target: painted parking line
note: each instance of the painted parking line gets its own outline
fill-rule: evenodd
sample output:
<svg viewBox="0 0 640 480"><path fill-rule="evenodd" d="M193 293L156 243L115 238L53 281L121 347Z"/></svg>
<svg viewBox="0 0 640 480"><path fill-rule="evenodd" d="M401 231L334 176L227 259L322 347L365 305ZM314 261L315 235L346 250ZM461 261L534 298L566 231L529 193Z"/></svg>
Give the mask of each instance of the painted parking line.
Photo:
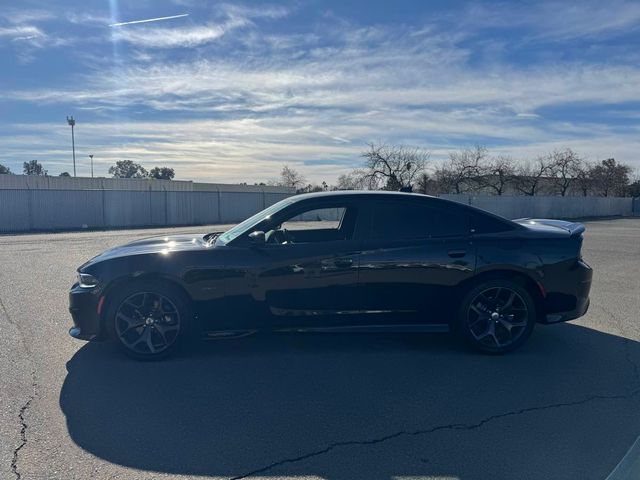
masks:
<svg viewBox="0 0 640 480"><path fill-rule="evenodd" d="M606 480L635 480L640 479L640 437L638 437L634 443L619 463L614 469L606 478Z"/></svg>

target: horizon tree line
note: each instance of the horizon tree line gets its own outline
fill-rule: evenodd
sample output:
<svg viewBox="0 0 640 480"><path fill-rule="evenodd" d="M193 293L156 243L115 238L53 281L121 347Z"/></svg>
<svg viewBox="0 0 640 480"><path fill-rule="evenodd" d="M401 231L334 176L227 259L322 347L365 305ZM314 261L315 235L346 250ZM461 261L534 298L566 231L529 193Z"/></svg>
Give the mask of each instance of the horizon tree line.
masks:
<svg viewBox="0 0 640 480"><path fill-rule="evenodd" d="M130 160L115 161L117 162L109 168L108 173L114 178L146 178L153 179L172 180L175 176L175 172L173 168L165 167L155 167L148 171L141 165ZM28 162L23 162L23 175L48 176L48 172L39 161L34 159ZM0 174L12 175L14 173L7 167L0 163ZM68 172L64 171L57 176L62 177L68 177L72 176Z"/></svg>
<svg viewBox="0 0 640 480"><path fill-rule="evenodd" d="M434 195L452 193L458 194L471 193L490 195L547 195L640 196L640 176L632 177L634 169L611 158L596 162L586 161L570 148L558 149L532 159L517 161L505 154L491 155L486 147L480 145L451 152L446 160L434 166L430 165L431 152L423 149L383 144L369 144L368 149L361 154L363 161L361 167L339 176L334 186L307 184L304 176L285 164L278 181L271 183L296 189L298 193L326 190L390 190L411 189L415 192Z"/></svg>
<svg viewBox="0 0 640 480"><path fill-rule="evenodd" d="M421 148L370 143L361 155L362 161L360 167L338 177L334 186L324 181L317 185L307 182L306 176L288 165L284 165L277 180L270 180L265 184L290 187L299 193L328 190L390 190L411 189L415 192L427 194L470 193L493 195L553 195L640 196L640 176L629 166L610 158L596 162L587 161L570 148L557 149L535 158L517 161L512 157L504 154L492 155L485 146L479 145L450 152L446 160L435 165L431 163L431 152ZM167 167L155 167L148 171L140 164L129 160L119 160L107 172L114 178L144 178L172 180L175 176L174 169ZM36 160L23 163L23 174L48 176L48 171ZM11 170L0 163L0 174L12 174ZM59 176L70 176L68 172L62 172Z"/></svg>

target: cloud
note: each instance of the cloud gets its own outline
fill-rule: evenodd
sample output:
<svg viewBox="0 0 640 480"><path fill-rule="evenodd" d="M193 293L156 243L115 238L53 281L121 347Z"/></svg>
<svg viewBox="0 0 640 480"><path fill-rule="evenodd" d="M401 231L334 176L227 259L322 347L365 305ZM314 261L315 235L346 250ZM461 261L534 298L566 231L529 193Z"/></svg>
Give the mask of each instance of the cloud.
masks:
<svg viewBox="0 0 640 480"><path fill-rule="evenodd" d="M208 43L221 37L227 30L230 26L220 25L204 25L200 26L195 26L175 28L152 28L120 29L113 32L113 39L127 42L139 47L158 48L192 47Z"/></svg>
<svg viewBox="0 0 640 480"><path fill-rule="evenodd" d="M465 28L482 29L525 29L524 39L530 41L563 41L577 39L617 36L640 30L640 3L634 0L609 0L605 2L597 0L585 0L578 2L567 2L560 0L528 3L508 3L474 4L467 8L462 15L451 16L449 20L457 23Z"/></svg>
<svg viewBox="0 0 640 480"><path fill-rule="evenodd" d="M16 26L0 27L0 38L7 38L13 41L43 39L46 35L42 30L35 26L31 25L20 25Z"/></svg>
<svg viewBox="0 0 640 480"><path fill-rule="evenodd" d="M289 10L278 6L264 5L259 8L248 7L238 4L220 4L216 12L220 21L177 27L137 26L136 24L186 17L188 14L129 22L111 24L112 27L131 26L131 28L118 28L113 31L113 36L115 40L123 41L142 48L163 48L194 47L206 44L216 40L232 30L253 25L253 21L257 19L268 19L272 20L284 17L288 14Z"/></svg>
<svg viewBox="0 0 640 480"><path fill-rule="evenodd" d="M452 149L485 142L492 150L519 158L538 155L552 148L570 147L593 159L611 156L636 165L640 129L637 105L640 100L640 68L632 58L554 58L557 48L532 62L508 62L499 55L485 62L482 49L502 47L476 41L485 29L511 28L522 32L512 43L621 34L635 31L635 25L620 17L620 12L633 17L634 8L625 2L621 11L604 17L605 28L597 27L573 7L557 3L523 9L501 4L477 13L476 23L463 14L454 28L438 19L414 25L379 24L366 26L332 19L317 19L303 29L261 29L260 20L273 21L291 13L279 7L250 8L223 3L205 23L177 26L133 25L110 32L131 45L116 65L109 57L86 63L90 70L76 75L62 87L34 89L3 89L0 99L81 109L101 115L88 123L78 122L79 149L91 150L104 167L124 157L140 161L151 167L166 164L175 168L181 177L225 181L261 181L276 175L284 162L300 167L311 180L330 180L360 163L360 151L369 140L428 147L437 162ZM18 159L28 144L38 158L66 162L68 134L64 126L29 125L29 135L10 128L1 138L5 148L0 159ZM559 120L544 112L561 110L571 104L614 114L624 112L625 128L609 124L595 113L586 122L575 116ZM161 49L204 46L192 52L165 52ZM551 13L576 22L570 28L553 18ZM140 123L126 118L145 118Z"/></svg>
<svg viewBox="0 0 640 480"><path fill-rule="evenodd" d="M20 24L40 22L55 19L56 15L50 11L44 10L14 9L3 10L0 14L0 17L9 23L14 24Z"/></svg>

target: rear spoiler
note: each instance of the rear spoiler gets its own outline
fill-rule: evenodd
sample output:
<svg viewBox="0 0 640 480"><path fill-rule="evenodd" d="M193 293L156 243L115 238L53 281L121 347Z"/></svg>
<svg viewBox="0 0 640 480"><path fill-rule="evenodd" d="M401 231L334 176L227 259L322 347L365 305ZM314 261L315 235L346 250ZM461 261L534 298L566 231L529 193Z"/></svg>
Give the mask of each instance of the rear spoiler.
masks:
<svg viewBox="0 0 640 480"><path fill-rule="evenodd" d="M548 219L520 218L520 219L512 220L517 223L525 224L530 222L554 227L562 229L569 232L570 236L574 237L578 236L585 232L585 227L583 224L579 223L570 222L562 220Z"/></svg>

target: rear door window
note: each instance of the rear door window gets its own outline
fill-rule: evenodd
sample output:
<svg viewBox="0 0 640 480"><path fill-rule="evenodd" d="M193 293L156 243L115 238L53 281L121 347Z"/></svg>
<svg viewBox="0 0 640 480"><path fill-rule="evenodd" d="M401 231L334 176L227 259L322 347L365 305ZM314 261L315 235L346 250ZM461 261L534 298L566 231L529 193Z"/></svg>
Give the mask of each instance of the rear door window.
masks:
<svg viewBox="0 0 640 480"><path fill-rule="evenodd" d="M468 215L453 208L440 208L436 206L423 205L418 203L404 202L384 202L375 204L372 210L371 237L377 239L411 239L432 238L467 235L469 231Z"/></svg>

